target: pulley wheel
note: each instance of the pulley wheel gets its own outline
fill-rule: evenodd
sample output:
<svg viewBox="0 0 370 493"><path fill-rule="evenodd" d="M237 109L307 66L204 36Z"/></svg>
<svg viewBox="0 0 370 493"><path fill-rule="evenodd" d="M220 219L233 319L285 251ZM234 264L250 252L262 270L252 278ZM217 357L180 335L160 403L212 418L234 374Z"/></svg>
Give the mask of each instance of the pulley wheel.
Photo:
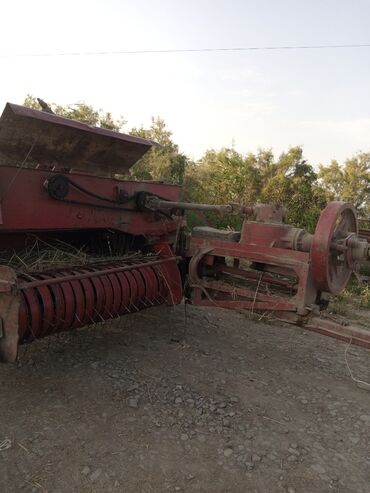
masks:
<svg viewBox="0 0 370 493"><path fill-rule="evenodd" d="M329 293L338 294L346 285L352 273L352 268L346 250L346 239L352 235L358 233L358 226L356 210L352 204L346 202L336 201L328 204L321 214L316 227L311 248L312 270L313 281L318 289ZM341 248L334 248L338 244Z"/></svg>

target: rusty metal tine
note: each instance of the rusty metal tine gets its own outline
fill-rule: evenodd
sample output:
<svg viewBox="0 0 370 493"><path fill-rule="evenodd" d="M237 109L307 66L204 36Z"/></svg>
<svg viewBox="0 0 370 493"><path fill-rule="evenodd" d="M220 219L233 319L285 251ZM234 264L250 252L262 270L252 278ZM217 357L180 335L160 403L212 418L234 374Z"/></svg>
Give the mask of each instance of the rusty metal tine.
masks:
<svg viewBox="0 0 370 493"><path fill-rule="evenodd" d="M101 320L104 324L105 320L100 313L101 312L98 312L95 308L94 311L96 314Z"/></svg>

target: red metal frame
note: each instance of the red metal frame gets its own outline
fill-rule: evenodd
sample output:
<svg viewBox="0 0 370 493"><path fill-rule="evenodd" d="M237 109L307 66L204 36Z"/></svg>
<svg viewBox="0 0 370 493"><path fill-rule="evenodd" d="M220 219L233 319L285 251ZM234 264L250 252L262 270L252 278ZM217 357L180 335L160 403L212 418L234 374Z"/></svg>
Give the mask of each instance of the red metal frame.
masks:
<svg viewBox="0 0 370 493"><path fill-rule="evenodd" d="M347 326L311 314L320 311L322 291L337 293L344 287L350 276L356 259L369 257L369 248L357 236L357 222L356 213L352 205L344 202L332 202L322 213L314 235L310 235L301 230L282 223L283 214L278 220L273 207L264 207L258 221L244 221L239 241L219 240L217 230L206 228L196 232L192 235L187 251L190 260L189 267L189 276L192 303L200 306L248 309L254 311L273 313L278 319L303 326L308 329L358 345L370 348L370 332L357 327ZM263 293L259 288L260 283L275 288ZM235 284L237 279L245 279L251 281L252 285ZM224 260L229 257L233 260L233 267L228 266ZM230 273L232 283L219 276ZM249 268L244 265L249 262ZM278 288L282 288L279 294Z"/></svg>
<svg viewBox="0 0 370 493"><path fill-rule="evenodd" d="M360 327L345 325L339 323L333 320L326 319L325 317L312 317L305 322L304 328L342 341L351 344L364 347L370 349L370 331Z"/></svg>
<svg viewBox="0 0 370 493"><path fill-rule="evenodd" d="M189 266L189 275L190 283L193 288L192 293L193 302L198 305L209 306L218 306L228 308L243 308L257 310L292 311L305 316L308 312L306 307L313 303L317 295L316 290L312 288L310 269L310 254L305 252L290 250L268 246L272 229L269 224L259 223L250 223L243 227L241 239L238 243L196 237L192 237L189 249L187 253L191 258ZM211 265L216 257L230 257L255 263L277 267L281 273L291 277L293 272L298 278L295 295L289 297L285 296L267 295L251 289L233 288L215 281L202 279L200 273L203 264ZM213 291L227 293L228 295L237 294L238 300L230 299L230 296L214 299L205 293ZM241 269L233 269L234 275L249 277L248 271ZM288 226L280 229L281 236L286 235ZM253 245L249 243L248 238L250 233L255 240ZM253 228L253 234L248 230ZM278 236L274 236L275 240L278 240ZM265 277L265 281L272 281ZM263 276L261 271L261 281Z"/></svg>
<svg viewBox="0 0 370 493"><path fill-rule="evenodd" d="M138 211L133 200L125 204L111 204L85 195L81 192L72 188L66 199L61 201L52 199L44 186L45 181L61 172L0 166L0 180L1 214L0 235L19 232L63 230L98 229L108 228L134 235L165 235L177 229L177 220L169 220L164 216L151 211L144 212ZM110 178L99 177L81 173L68 173L64 174L85 188L113 200L117 199L118 189L123 191L130 197L139 192L155 193L171 200L179 199L180 187L161 183L150 182L123 181ZM0 236L0 249L2 240Z"/></svg>

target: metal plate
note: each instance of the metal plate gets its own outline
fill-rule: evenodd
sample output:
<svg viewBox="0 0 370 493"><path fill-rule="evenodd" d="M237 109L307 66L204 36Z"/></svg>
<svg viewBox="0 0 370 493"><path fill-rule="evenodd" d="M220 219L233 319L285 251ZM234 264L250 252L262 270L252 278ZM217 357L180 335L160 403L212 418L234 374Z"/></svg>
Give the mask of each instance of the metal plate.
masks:
<svg viewBox="0 0 370 493"><path fill-rule="evenodd" d="M119 309L119 314L121 315L129 311L130 297L130 287L127 278L124 274L124 272L118 272L117 275L121 288L121 295L122 293L121 301Z"/></svg>
<svg viewBox="0 0 370 493"><path fill-rule="evenodd" d="M55 312L55 319L54 328L53 332L58 331L60 326L63 326L65 317L65 302L62 289L60 284L52 284L48 286L51 291L54 300Z"/></svg>
<svg viewBox="0 0 370 493"><path fill-rule="evenodd" d="M131 310L131 306L134 310L138 310L138 298L139 292L137 284L135 278L132 273L131 271L125 271L124 270L123 275L127 278L130 289L130 308Z"/></svg>
<svg viewBox="0 0 370 493"><path fill-rule="evenodd" d="M65 315L63 323L59 326L58 331L69 330L71 329L74 320L75 308L75 299L72 288L70 282L61 282L60 284L63 294L65 306Z"/></svg>
<svg viewBox="0 0 370 493"><path fill-rule="evenodd" d="M135 270L130 271L135 279L138 290L138 294L136 303L134 304L139 308L143 308L147 307L147 302L145 301L145 297L146 293L144 281L142 277L139 273L137 269L133 269Z"/></svg>
<svg viewBox="0 0 370 493"><path fill-rule="evenodd" d="M34 288L30 288L23 291L28 306L30 311L30 322L29 331L24 335L27 340L32 340L37 338L40 329L40 325L42 320L41 311L41 307Z"/></svg>
<svg viewBox="0 0 370 493"><path fill-rule="evenodd" d="M112 273L107 276L112 286L113 298L112 313L115 318L119 315L119 310L121 303L122 298L121 287L117 277L117 273Z"/></svg>
<svg viewBox="0 0 370 493"><path fill-rule="evenodd" d="M53 298L48 286L40 286L37 290L39 299L41 300L42 306L42 329L40 326L40 331L39 336L42 337L53 332L53 329L55 325L55 311ZM41 274L34 276L39 279L47 279L49 276Z"/></svg>
<svg viewBox="0 0 370 493"><path fill-rule="evenodd" d="M23 341L23 338L29 329L30 325L30 315L29 310L25 296L23 291L20 291L20 297L19 320L19 337L20 341Z"/></svg>
<svg viewBox="0 0 370 493"><path fill-rule="evenodd" d="M75 307L74 320L73 324L71 328L77 328L83 326L83 321L85 314L85 298L83 290L79 280L70 280L70 284L72 288L75 300ZM72 271L73 275L76 272Z"/></svg>
<svg viewBox="0 0 370 493"><path fill-rule="evenodd" d="M110 175L116 173L126 173L152 146L159 145L152 141L109 130L96 127L48 113L23 107L15 104L7 103L0 119L0 163L10 165L22 163L32 147L27 163L47 165L54 165L63 168L87 170L96 174Z"/></svg>
<svg viewBox="0 0 370 493"><path fill-rule="evenodd" d="M82 321L82 325L87 325L92 323L94 314L94 304L95 300L94 291L93 285L91 283L91 279L87 278L84 278L79 280L81 284L85 299L85 310L84 317ZM77 269L73 272L79 273L78 274L87 272L82 269Z"/></svg>
<svg viewBox="0 0 370 493"><path fill-rule="evenodd" d="M158 293L158 289L156 287L156 277L153 271L148 267L143 267L139 269L139 271L143 277L145 282L146 294L146 299L150 304L154 304L154 301Z"/></svg>
<svg viewBox="0 0 370 493"><path fill-rule="evenodd" d="M105 299L104 288L103 284L101 280L98 276L92 276L90 279L94 289L94 307L93 311L92 320L96 322L101 322L103 319L101 314L103 309ZM85 272L93 272L97 269L86 268L82 270Z"/></svg>
<svg viewBox="0 0 370 493"><path fill-rule="evenodd" d="M101 275L99 277L103 285L104 289L104 304L102 312L102 318L105 320L113 317L112 309L114 301L113 294L113 289L107 275Z"/></svg>

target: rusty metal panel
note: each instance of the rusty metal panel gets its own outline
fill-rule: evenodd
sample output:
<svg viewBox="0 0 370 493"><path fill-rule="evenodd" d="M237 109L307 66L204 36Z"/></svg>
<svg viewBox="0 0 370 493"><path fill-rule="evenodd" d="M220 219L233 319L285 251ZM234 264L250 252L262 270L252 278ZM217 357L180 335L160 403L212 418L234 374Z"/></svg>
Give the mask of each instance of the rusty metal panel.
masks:
<svg viewBox="0 0 370 493"><path fill-rule="evenodd" d="M45 182L58 173L39 169L25 169L3 166L0 169L0 187L1 209L3 221L0 225L0 232L3 248L8 234L12 232L58 230L72 230L108 228L125 232L135 235L163 235L176 229L178 221L165 221L160 217L154 218L154 213L150 211L138 212L133 197L139 192L145 191L153 194L157 194L170 200L175 200L179 198L180 190L179 186L153 182L125 181L99 177L81 173L69 173L64 175L86 190L94 191L109 201L101 200L87 195L77 189L71 189L64 201L52 199L45 188ZM119 189L133 199L125 204L120 204L117 197Z"/></svg>
<svg viewBox="0 0 370 493"><path fill-rule="evenodd" d="M23 107L15 104L7 103L0 119L0 165L21 165L27 156L27 165L55 166L61 168L87 170L95 174L106 175L117 173L124 174L153 146L158 145L153 141L105 129L92 126L65 118L49 113Z"/></svg>

